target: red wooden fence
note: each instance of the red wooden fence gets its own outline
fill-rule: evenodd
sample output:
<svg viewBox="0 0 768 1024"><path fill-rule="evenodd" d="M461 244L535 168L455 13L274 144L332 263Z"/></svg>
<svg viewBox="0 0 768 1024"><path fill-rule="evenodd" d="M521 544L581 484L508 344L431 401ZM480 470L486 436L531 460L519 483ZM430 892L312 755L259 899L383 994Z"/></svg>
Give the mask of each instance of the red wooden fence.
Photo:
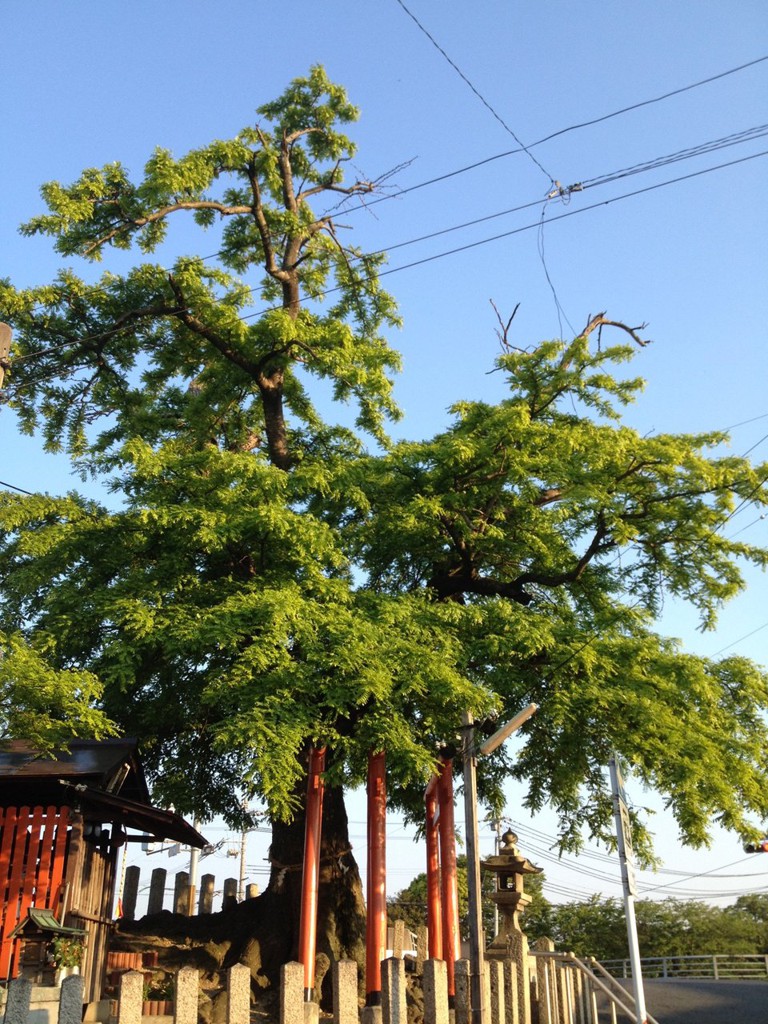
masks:
<svg viewBox="0 0 768 1024"><path fill-rule="evenodd" d="M18 962L18 950L9 935L27 914L29 907L49 908L58 914L61 885L64 877L67 849L68 808L42 807L0 808L0 904L2 911L0 918L0 981L16 976Z"/></svg>

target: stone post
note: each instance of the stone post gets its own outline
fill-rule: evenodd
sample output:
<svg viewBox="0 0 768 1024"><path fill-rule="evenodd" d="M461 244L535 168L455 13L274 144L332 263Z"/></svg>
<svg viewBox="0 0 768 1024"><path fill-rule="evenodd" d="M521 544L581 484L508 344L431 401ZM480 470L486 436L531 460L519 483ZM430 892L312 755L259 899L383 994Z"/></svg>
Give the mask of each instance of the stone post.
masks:
<svg viewBox="0 0 768 1024"><path fill-rule="evenodd" d="M558 1019L554 978L554 961L544 957L536 957L536 966L538 1005L538 1018L539 1024L557 1024ZM544 937L537 940L533 947L538 951L547 952L554 951L554 941Z"/></svg>
<svg viewBox="0 0 768 1024"><path fill-rule="evenodd" d="M253 883L249 883L246 887L245 892L245 899L251 899L255 898L259 896L259 888L258 884Z"/></svg>
<svg viewBox="0 0 768 1024"><path fill-rule="evenodd" d="M197 1024L198 1018L198 970L191 967L182 967L176 976L175 995L175 1017L174 1024Z"/></svg>
<svg viewBox="0 0 768 1024"><path fill-rule="evenodd" d="M213 903L215 882L215 878L213 874L205 874L201 877L198 910L198 914L210 914L213 910Z"/></svg>
<svg viewBox="0 0 768 1024"><path fill-rule="evenodd" d="M504 971L505 1009L506 1010L505 1017L506 1024L521 1024L519 1009L519 988L517 978L517 965L512 959L502 960Z"/></svg>
<svg viewBox="0 0 768 1024"><path fill-rule="evenodd" d="M490 974L490 998L487 1004L491 1009L490 1024L506 1024L506 1009L504 971L504 964L499 959L485 962Z"/></svg>
<svg viewBox="0 0 768 1024"><path fill-rule="evenodd" d="M441 960L429 959L424 962L423 972L424 1024L449 1024L448 984L446 963Z"/></svg>
<svg viewBox="0 0 768 1024"><path fill-rule="evenodd" d="M117 1024L141 1024L144 978L143 973L138 971L129 971L121 974L120 979Z"/></svg>
<svg viewBox="0 0 768 1024"><path fill-rule="evenodd" d="M402 920L395 920L393 924L393 940L392 955L396 958L402 958L405 946L405 922Z"/></svg>
<svg viewBox="0 0 768 1024"><path fill-rule="evenodd" d="M222 910L228 910L237 905L238 880L234 878L229 878L224 881L223 893Z"/></svg>
<svg viewBox="0 0 768 1024"><path fill-rule="evenodd" d="M28 979L18 978L10 982L5 1012L5 1024L27 1024L30 1011L32 984Z"/></svg>
<svg viewBox="0 0 768 1024"><path fill-rule="evenodd" d="M471 1016L470 971L469 961L465 959L456 960L455 969L455 1024L470 1024Z"/></svg>
<svg viewBox="0 0 768 1024"><path fill-rule="evenodd" d="M148 915L159 913L163 908L167 872L165 868L155 868L152 872L151 877L147 911Z"/></svg>
<svg viewBox="0 0 768 1024"><path fill-rule="evenodd" d="M362 1007L360 1014L360 1024L383 1024L382 1009L382 1005L371 1005Z"/></svg>
<svg viewBox="0 0 768 1024"><path fill-rule="evenodd" d="M125 920L131 921L135 920L137 898L140 876L140 867L133 865L126 868L122 900L122 913Z"/></svg>
<svg viewBox="0 0 768 1024"><path fill-rule="evenodd" d="M179 871L175 877L173 909L174 913L187 916L189 908L189 873L185 871Z"/></svg>
<svg viewBox="0 0 768 1024"><path fill-rule="evenodd" d="M382 961L382 1015L384 1024L407 1024L406 982L405 977L405 968L403 959L392 957Z"/></svg>
<svg viewBox="0 0 768 1024"><path fill-rule="evenodd" d="M227 1011L226 1024L250 1024L250 1000L251 990L250 983L251 977L249 968L243 964L236 964L227 971Z"/></svg>
<svg viewBox="0 0 768 1024"><path fill-rule="evenodd" d="M80 975L73 975L63 979L61 985L58 1024L81 1024L83 1011L84 978Z"/></svg>
<svg viewBox="0 0 768 1024"><path fill-rule="evenodd" d="M417 928L416 963L417 973L421 973L428 955L428 935L427 928L422 925Z"/></svg>
<svg viewBox="0 0 768 1024"><path fill-rule="evenodd" d="M356 961L343 960L332 963L333 1015L334 1024L358 1024L358 997L357 993L358 977L358 970Z"/></svg>
<svg viewBox="0 0 768 1024"><path fill-rule="evenodd" d="M314 1007L317 1012L316 1004L304 1004L304 965L298 962L288 962L281 967L280 1012L280 1024L305 1024L306 1007Z"/></svg>

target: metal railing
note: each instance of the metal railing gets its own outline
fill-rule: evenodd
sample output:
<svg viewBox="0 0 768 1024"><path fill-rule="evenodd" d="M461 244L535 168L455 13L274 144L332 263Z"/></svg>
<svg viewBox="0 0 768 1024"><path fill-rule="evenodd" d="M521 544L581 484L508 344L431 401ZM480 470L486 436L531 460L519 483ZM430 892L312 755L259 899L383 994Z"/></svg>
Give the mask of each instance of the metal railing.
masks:
<svg viewBox="0 0 768 1024"><path fill-rule="evenodd" d="M596 959L581 960L572 953L532 950L530 955L535 958L537 970L537 995L539 1014L539 1024L599 1024L607 1020L612 1024L617 1024L620 1015L633 1023L637 1018L636 1006L633 994L625 988ZM649 1013L645 1015L649 1024L659 1024Z"/></svg>
<svg viewBox="0 0 768 1024"><path fill-rule="evenodd" d="M699 955L644 958L640 961L643 978L654 979L678 978L743 979L768 978L768 955L756 954L718 954L714 955ZM603 966L613 977L630 978L632 974L630 959L604 960Z"/></svg>

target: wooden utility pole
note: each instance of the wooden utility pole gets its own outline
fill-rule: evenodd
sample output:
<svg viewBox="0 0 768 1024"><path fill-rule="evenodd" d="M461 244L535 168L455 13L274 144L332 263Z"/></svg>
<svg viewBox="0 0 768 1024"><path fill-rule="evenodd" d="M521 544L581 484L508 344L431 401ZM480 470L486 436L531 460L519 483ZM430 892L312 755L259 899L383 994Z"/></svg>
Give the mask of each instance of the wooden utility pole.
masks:
<svg viewBox="0 0 768 1024"><path fill-rule="evenodd" d="M0 321L0 390L3 386L5 372L10 369L10 348L12 340L12 330L10 325Z"/></svg>

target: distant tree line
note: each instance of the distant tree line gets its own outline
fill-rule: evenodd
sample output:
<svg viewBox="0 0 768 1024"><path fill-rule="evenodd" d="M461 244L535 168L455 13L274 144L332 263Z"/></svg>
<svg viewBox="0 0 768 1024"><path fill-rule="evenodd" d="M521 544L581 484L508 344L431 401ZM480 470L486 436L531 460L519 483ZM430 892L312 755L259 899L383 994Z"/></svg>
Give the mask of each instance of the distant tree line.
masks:
<svg viewBox="0 0 768 1024"><path fill-rule="evenodd" d="M635 905L640 949L643 957L678 956L702 954L768 954L768 894L753 894L740 897L728 907L717 907L695 900L638 900ZM586 900L554 905L543 896L543 876L526 877L526 888L534 898L523 916L523 926L530 941L546 936L552 939L558 949L571 951L580 956L595 956L599 961L628 957L626 925L622 900L594 895ZM389 902L389 919L403 919L413 931L425 923L426 903L426 876L422 873ZM459 901L462 932L466 927L466 858L459 858ZM488 936L493 936L493 904L485 898L484 919ZM484 875L483 888L486 894L491 890L490 879Z"/></svg>

